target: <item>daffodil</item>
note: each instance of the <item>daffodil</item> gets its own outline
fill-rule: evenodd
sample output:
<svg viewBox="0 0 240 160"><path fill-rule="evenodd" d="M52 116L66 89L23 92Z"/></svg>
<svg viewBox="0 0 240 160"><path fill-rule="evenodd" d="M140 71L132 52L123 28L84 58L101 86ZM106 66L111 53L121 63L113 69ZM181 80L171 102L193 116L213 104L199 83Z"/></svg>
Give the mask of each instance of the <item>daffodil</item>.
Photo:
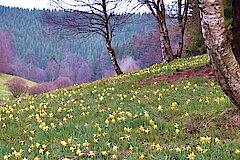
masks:
<svg viewBox="0 0 240 160"><path fill-rule="evenodd" d="M44 149L40 148L39 151L40 154L43 154L44 153Z"/></svg>
<svg viewBox="0 0 240 160"><path fill-rule="evenodd" d="M81 157L82 155L83 157L84 153L82 153L80 149L77 149L76 154Z"/></svg>
<svg viewBox="0 0 240 160"><path fill-rule="evenodd" d="M207 137L200 137L200 140L198 140L202 143L210 143L211 141L211 137L205 136Z"/></svg>
<svg viewBox="0 0 240 160"><path fill-rule="evenodd" d="M105 156L109 153L107 151L103 151L100 153L104 156Z"/></svg>
<svg viewBox="0 0 240 160"><path fill-rule="evenodd" d="M133 150L133 146L131 144L130 147L128 148L131 152Z"/></svg>
<svg viewBox="0 0 240 160"><path fill-rule="evenodd" d="M140 131L144 132L144 130L145 130L143 126L141 125L139 128Z"/></svg>
<svg viewBox="0 0 240 160"><path fill-rule="evenodd" d="M162 146L158 144L156 144L155 147L156 150L161 151L162 150Z"/></svg>
<svg viewBox="0 0 240 160"><path fill-rule="evenodd" d="M62 141L60 142L63 147L67 146L68 143L66 141Z"/></svg>
<svg viewBox="0 0 240 160"><path fill-rule="evenodd" d="M161 112L162 110L163 112L163 109L161 105L159 105L157 109L157 110Z"/></svg>
<svg viewBox="0 0 240 160"><path fill-rule="evenodd" d="M144 154L141 154L139 157L139 159L144 159L145 158Z"/></svg>
<svg viewBox="0 0 240 160"><path fill-rule="evenodd" d="M176 146L175 150L177 153L181 152L181 148L177 147Z"/></svg>
<svg viewBox="0 0 240 160"><path fill-rule="evenodd" d="M191 151L191 147L188 145L186 148L187 151Z"/></svg>
<svg viewBox="0 0 240 160"><path fill-rule="evenodd" d="M90 157L95 156L95 152L93 151L89 151L88 156Z"/></svg>
<svg viewBox="0 0 240 160"><path fill-rule="evenodd" d="M90 146L90 144L86 139L85 142L83 144L84 147L86 147Z"/></svg>
<svg viewBox="0 0 240 160"><path fill-rule="evenodd" d="M153 125L154 123L155 122L151 119L149 122L150 125Z"/></svg>
<svg viewBox="0 0 240 160"><path fill-rule="evenodd" d="M217 137L214 139L214 141L217 145L218 144L222 141Z"/></svg>
<svg viewBox="0 0 240 160"><path fill-rule="evenodd" d="M154 124L153 127L155 129L159 128L158 127L158 125Z"/></svg>
<svg viewBox="0 0 240 160"><path fill-rule="evenodd" d="M198 152L203 152L202 146L201 148L198 144L196 148Z"/></svg>
<svg viewBox="0 0 240 160"><path fill-rule="evenodd" d="M240 155L240 150L238 149L237 149L233 152L238 155L239 153Z"/></svg>
<svg viewBox="0 0 240 160"><path fill-rule="evenodd" d="M190 160L194 160L196 156L193 152L189 154L187 158Z"/></svg>
<svg viewBox="0 0 240 160"><path fill-rule="evenodd" d="M48 156L50 155L50 152L48 151L46 151L45 155Z"/></svg>
<svg viewBox="0 0 240 160"><path fill-rule="evenodd" d="M117 146L113 146L112 151L115 152L119 149L118 148Z"/></svg>

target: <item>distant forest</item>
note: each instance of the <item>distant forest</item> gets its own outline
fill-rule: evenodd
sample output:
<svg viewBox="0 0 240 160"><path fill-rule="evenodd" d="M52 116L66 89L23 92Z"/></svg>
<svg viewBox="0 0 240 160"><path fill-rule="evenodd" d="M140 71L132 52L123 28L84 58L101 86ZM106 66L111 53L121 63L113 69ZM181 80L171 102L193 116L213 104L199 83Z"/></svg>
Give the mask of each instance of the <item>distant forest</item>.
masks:
<svg viewBox="0 0 240 160"><path fill-rule="evenodd" d="M77 36L69 38L61 37L50 30L47 25L41 22L41 16L43 12L57 12L61 13L61 11L37 10L32 10L6 7L0 6L0 29L2 41L8 46L7 50L11 50L12 59L11 60L12 69L7 73L16 75L38 82L54 81L59 77L67 77L75 83L82 83L114 75L114 71L110 61L110 57L106 52L105 42L98 35L94 35L87 39L82 39ZM113 44L116 51L116 55L121 67L124 72L128 72L145 68L162 61L159 37L156 23L151 14L134 14L116 31L113 40ZM174 31L174 26L176 23L176 19L168 19L167 22L170 27L171 39L173 45L178 46L176 44L178 36Z"/></svg>

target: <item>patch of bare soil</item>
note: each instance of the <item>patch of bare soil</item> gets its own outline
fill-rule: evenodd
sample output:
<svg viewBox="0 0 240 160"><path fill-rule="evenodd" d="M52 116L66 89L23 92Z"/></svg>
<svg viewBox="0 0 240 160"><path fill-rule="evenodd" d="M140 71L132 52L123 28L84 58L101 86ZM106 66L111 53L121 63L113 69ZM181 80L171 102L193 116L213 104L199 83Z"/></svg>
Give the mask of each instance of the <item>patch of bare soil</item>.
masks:
<svg viewBox="0 0 240 160"><path fill-rule="evenodd" d="M211 130L221 130L222 135L221 138L226 139L236 139L237 133L239 133L240 131L240 110L234 108L230 108L223 111L223 112L216 115L210 119L209 118L211 117L205 117L200 113L193 113L191 117L191 119L185 120L187 121L183 123L183 129L189 134L198 134L200 131L200 129Z"/></svg>
<svg viewBox="0 0 240 160"><path fill-rule="evenodd" d="M206 65L204 66L192 68L189 68L185 70L176 70L176 72L162 75L158 75L154 76L151 77L140 81L139 84L150 83L158 82L162 81L167 82L176 82L192 78L199 77L203 78L210 79L214 78L213 70L211 66L212 65Z"/></svg>
<svg viewBox="0 0 240 160"><path fill-rule="evenodd" d="M223 117L227 120L225 121L224 125L224 129L234 128L238 128L240 132L240 110L236 109L228 109L226 110L222 113L220 118Z"/></svg>

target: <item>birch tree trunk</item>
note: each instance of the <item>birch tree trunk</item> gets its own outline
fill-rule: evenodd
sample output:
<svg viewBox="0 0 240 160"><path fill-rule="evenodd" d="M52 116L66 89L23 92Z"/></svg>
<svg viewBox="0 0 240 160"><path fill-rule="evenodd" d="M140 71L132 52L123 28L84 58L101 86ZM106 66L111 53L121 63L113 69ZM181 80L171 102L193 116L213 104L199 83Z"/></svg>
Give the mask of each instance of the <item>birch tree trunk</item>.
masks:
<svg viewBox="0 0 240 160"><path fill-rule="evenodd" d="M240 109L240 67L233 53L232 48L230 43L227 39L224 21L224 16L223 5L222 0L199 0L200 13L201 19L201 23L203 35L206 44L209 51L209 55L212 60L212 65L215 73L215 77L217 78L220 85L222 89L225 93L236 106Z"/></svg>
<svg viewBox="0 0 240 160"><path fill-rule="evenodd" d="M158 25L158 28L160 35L161 48L163 61L165 62L169 62L173 60L174 60L174 58L170 42L169 34L168 33L168 29L167 29L165 20L166 19L162 20L161 19L156 17Z"/></svg>
<svg viewBox="0 0 240 160"><path fill-rule="evenodd" d="M159 33L160 31L160 36L162 55L163 61L168 62L169 62L175 59L174 58L173 52L171 46L170 37L169 39L168 29L166 23L165 6L163 0L158 0L158 2L154 4L154 5L153 9L150 4L148 4L149 9L151 10L153 15L155 16L158 25ZM154 11L155 8L155 13ZM147 2L149 3L151 2Z"/></svg>
<svg viewBox="0 0 240 160"><path fill-rule="evenodd" d="M107 49L109 54L111 58L111 61L113 65L115 71L117 75L119 75L123 74L123 73L120 67L117 62L117 60L114 49L112 48L111 43L108 42L107 45Z"/></svg>

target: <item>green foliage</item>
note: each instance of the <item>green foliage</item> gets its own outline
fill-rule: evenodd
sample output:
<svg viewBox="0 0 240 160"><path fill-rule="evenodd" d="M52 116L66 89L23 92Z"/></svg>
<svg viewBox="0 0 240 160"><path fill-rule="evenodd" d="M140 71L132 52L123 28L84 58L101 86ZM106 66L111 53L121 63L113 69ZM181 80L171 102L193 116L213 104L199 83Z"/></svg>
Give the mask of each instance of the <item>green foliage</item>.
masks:
<svg viewBox="0 0 240 160"><path fill-rule="evenodd" d="M224 10L225 22L227 25L227 26L231 24L232 18L232 0L223 0Z"/></svg>
<svg viewBox="0 0 240 160"><path fill-rule="evenodd" d="M101 80L91 83L74 86L73 88L57 90L57 91L37 96L33 96L25 97L20 100L12 100L0 106L0 112L1 118L0 125L1 129L0 136L0 159L21 159L25 158L30 159L38 158L43 159L143 159L170 159L170 157L182 160L186 159L191 156L198 160L203 159L213 160L218 159L239 159L239 129L234 126L224 129L228 123L228 119L221 118L220 122L218 117L226 117L224 110L235 107L223 93L220 88L214 81L200 78L196 78L174 83L159 82L152 84L139 84L139 80L166 73L173 72L177 69L183 69L191 67L204 65L209 63L207 55L203 55L186 59L182 59L169 63L155 65L150 68L136 72Z"/></svg>
<svg viewBox="0 0 240 160"><path fill-rule="evenodd" d="M204 50L206 50L204 43L203 36L202 38L201 27L200 26L196 27L188 29L188 34L191 34L190 40L189 38L186 48L185 46L185 52L186 56L194 56L199 55L204 53Z"/></svg>

